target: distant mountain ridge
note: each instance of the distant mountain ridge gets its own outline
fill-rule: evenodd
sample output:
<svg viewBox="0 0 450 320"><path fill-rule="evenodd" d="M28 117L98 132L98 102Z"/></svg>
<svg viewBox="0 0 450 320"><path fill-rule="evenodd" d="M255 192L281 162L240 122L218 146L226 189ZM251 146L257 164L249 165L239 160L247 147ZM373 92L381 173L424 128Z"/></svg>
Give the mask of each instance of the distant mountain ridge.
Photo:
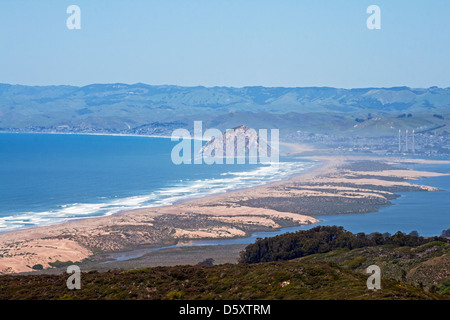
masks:
<svg viewBox="0 0 450 320"><path fill-rule="evenodd" d="M52 130L87 131L104 131L121 132L155 123L165 126L169 123L179 122L188 124L194 120L214 121L218 117L224 115L232 116L247 113L265 115L277 115L319 113L351 114L356 115L374 112L387 114L448 112L450 105L450 88L433 87L424 89L414 89L406 87L342 89L326 87L309 87L295 88L273 87L187 87L167 85L127 84L94 84L81 87L73 86L32 86L0 84L0 127L3 131L28 129L32 131ZM257 122L270 121L270 116L262 116ZM152 132L153 127L148 129Z"/></svg>

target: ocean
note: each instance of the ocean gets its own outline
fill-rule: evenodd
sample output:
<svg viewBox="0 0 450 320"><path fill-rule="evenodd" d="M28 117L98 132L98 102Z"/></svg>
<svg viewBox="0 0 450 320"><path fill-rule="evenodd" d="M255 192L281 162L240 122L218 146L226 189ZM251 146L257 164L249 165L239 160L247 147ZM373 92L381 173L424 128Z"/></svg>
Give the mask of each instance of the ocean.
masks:
<svg viewBox="0 0 450 320"><path fill-rule="evenodd" d="M171 160L171 150L178 142L172 142L169 138L154 137L62 134L0 133L0 232L54 224L77 219L110 215L123 211L140 208L168 205L184 200L255 186L283 179L313 167L317 164L312 161L294 161L286 158L277 166L267 164L223 165L191 164L174 165Z"/></svg>
<svg viewBox="0 0 450 320"><path fill-rule="evenodd" d="M101 135L0 133L0 232L53 224L85 218L109 215L131 209L168 205L184 200L255 186L283 179L314 167L316 162L305 160L283 158L278 167L268 164L246 165L174 165L170 156L172 148L179 142L172 142L169 138ZM383 207L376 213L316 217L324 221L314 225L286 228L277 231L257 233L247 238L224 240L196 241L196 244L217 244L250 243L257 238L305 229L320 225L340 225L352 232L410 232L415 230L424 236L440 235L442 230L450 228L450 176L419 179L416 183L438 187L442 191L434 192L410 192L400 193L401 197L391 201L395 205ZM450 165L437 165L407 164L408 168L419 170L450 173Z"/></svg>

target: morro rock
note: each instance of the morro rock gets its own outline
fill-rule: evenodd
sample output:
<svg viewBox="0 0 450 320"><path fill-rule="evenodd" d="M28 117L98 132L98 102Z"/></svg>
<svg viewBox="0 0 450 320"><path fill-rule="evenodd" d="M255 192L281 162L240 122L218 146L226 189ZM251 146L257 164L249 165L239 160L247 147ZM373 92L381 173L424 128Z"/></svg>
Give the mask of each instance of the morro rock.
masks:
<svg viewBox="0 0 450 320"><path fill-rule="evenodd" d="M251 129L244 125L243 125L230 129L229 129L224 132L221 137L214 137L210 140L201 148L200 153L205 157L241 158L258 158L271 157L273 152L272 148L266 139L268 137L260 137L254 129Z"/></svg>

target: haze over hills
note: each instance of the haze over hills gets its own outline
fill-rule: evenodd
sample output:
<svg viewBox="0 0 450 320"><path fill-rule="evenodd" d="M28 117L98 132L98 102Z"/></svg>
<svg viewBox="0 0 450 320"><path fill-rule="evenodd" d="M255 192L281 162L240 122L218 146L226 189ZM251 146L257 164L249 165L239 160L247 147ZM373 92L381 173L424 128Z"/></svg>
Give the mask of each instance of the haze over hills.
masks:
<svg viewBox="0 0 450 320"><path fill-rule="evenodd" d="M173 129L182 127L191 128L194 120L203 120L207 125L222 129L234 127L244 124L256 128L278 128L290 131L302 130L311 132L352 134L356 131L370 135L393 134L399 126L413 129L426 130L435 128L441 131L445 130L450 104L450 88L433 87L424 89L414 89L406 87L382 88L343 89L324 87L297 88L267 87L185 87L165 85L155 86L140 83L136 84L94 84L82 87L72 86L31 86L0 84L0 130L7 131L104 132L113 133L156 134L169 134Z"/></svg>

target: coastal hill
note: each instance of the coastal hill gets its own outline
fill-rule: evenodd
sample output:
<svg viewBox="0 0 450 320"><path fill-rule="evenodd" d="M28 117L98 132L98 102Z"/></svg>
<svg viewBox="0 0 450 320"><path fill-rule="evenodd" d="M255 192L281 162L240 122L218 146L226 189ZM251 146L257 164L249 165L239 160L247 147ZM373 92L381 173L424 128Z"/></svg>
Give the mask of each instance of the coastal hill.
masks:
<svg viewBox="0 0 450 320"><path fill-rule="evenodd" d="M389 278L408 283L427 290L436 291L440 286L444 292L450 293L450 239L443 237L429 237L425 238L413 233L408 235L398 231L395 235L376 233L368 235L361 233L356 234L346 231L343 227L331 226L319 226L309 230L283 234L275 237L261 239L248 246L241 253L240 262L249 264L272 261L295 260L302 263L335 263L343 267L359 272L364 273L366 267L370 265L378 265L382 270L383 277Z"/></svg>
<svg viewBox="0 0 450 320"><path fill-rule="evenodd" d="M31 86L0 84L0 131L37 132L89 132L168 135L176 128L191 128L194 120L203 120L208 126L224 130L244 123L251 128L280 128L287 132L302 130L317 133L367 134L371 135L392 134L402 128L443 131L448 128L448 110L450 98L450 88L440 88L436 87L417 89L405 87L344 89L324 87L297 88L267 87L185 87L165 85L155 86L140 83L134 84L93 84L82 87L72 86Z"/></svg>
<svg viewBox="0 0 450 320"><path fill-rule="evenodd" d="M397 234L393 236L381 237L390 245L374 243L382 238L376 235L353 234L335 226L333 227L317 227L313 229L266 239L263 241L277 243L274 247L267 246L265 252L269 253L273 250L279 253L287 253L302 246L292 246L292 239L296 237L304 239L303 247L308 246L311 250L301 259L294 259L266 262L211 265L208 259L196 265L180 265L176 266L102 272L91 271L83 273L81 277L83 282L80 290L68 290L66 284L67 273L38 275L0 276L0 299L139 299L196 299L230 299L234 300L249 299L382 299L421 300L450 299L450 284L444 267L449 261L450 242L443 238L426 239L417 236ZM382 274L380 290L368 290L366 284L368 276L363 270L374 262L381 263ZM343 247L331 251L338 238ZM252 252L257 243L247 247L245 252ZM350 242L359 247L353 249L347 248Z"/></svg>

